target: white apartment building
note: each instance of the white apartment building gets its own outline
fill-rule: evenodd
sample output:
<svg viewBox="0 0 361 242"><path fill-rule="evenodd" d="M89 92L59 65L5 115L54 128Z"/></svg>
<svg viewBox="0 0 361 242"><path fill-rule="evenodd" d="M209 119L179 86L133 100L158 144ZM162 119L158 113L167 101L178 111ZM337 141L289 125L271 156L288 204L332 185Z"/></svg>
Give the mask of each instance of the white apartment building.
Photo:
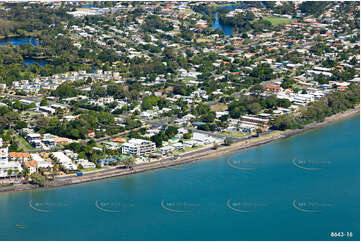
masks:
<svg viewBox="0 0 361 242"><path fill-rule="evenodd" d="M67 170L77 170L77 166L73 163L71 159L62 152L54 152L53 151L52 156L56 162L60 164Z"/></svg>
<svg viewBox="0 0 361 242"><path fill-rule="evenodd" d="M0 163L0 178L4 178L9 176L8 174L8 170L10 170L12 171L12 175L10 176L14 176L16 175L16 171L19 172L20 172L24 169L20 166L22 165L18 162L12 161L5 163Z"/></svg>
<svg viewBox="0 0 361 242"><path fill-rule="evenodd" d="M0 149L0 163L7 163L8 161L8 147Z"/></svg>
<svg viewBox="0 0 361 242"><path fill-rule="evenodd" d="M154 152L156 146L154 142L149 141L140 139L133 139L135 138L131 139L126 143L122 144L122 153L125 154L133 155L142 156L148 155Z"/></svg>
<svg viewBox="0 0 361 242"><path fill-rule="evenodd" d="M9 153L7 147L5 148L0 149L0 178L4 178L9 176L8 174L8 170L12 170L12 176L14 176L16 171L20 172L23 170L21 166L21 163L17 161L9 161L8 158Z"/></svg>

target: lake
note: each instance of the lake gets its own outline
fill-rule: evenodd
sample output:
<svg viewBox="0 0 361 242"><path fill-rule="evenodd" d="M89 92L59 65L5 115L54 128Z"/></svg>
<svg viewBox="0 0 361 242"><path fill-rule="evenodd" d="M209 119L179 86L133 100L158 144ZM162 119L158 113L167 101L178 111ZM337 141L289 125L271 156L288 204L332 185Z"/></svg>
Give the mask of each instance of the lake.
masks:
<svg viewBox="0 0 361 242"><path fill-rule="evenodd" d="M28 44L28 43L34 46L36 46L40 43L38 41L33 38L27 37L16 37L12 38L8 38L0 39L0 46L2 45L6 45L10 44L17 45Z"/></svg>
<svg viewBox="0 0 361 242"><path fill-rule="evenodd" d="M45 190L0 194L0 239L5 240L195 240L324 240L341 240L330 235L334 232L344 232L343 240L359 240L360 202L360 115L346 120L285 139L224 157L201 162L84 184Z"/></svg>
<svg viewBox="0 0 361 242"><path fill-rule="evenodd" d="M218 29L218 28L222 30L226 36L231 36L232 34L232 25L223 25L219 23L219 19L218 14L220 13L216 12L215 19L215 20L213 23L212 28L213 30ZM217 7L218 10L222 9L226 9L227 10L232 11L238 8L244 8L245 6L242 2L241 4L225 5L226 6Z"/></svg>
<svg viewBox="0 0 361 242"><path fill-rule="evenodd" d="M50 63L48 61L35 59L29 58L25 58L27 59L24 59L25 66L26 64L27 66L32 64L37 63L41 66L45 66L45 65Z"/></svg>
<svg viewBox="0 0 361 242"><path fill-rule="evenodd" d="M219 23L219 19L218 15L219 13L217 12L215 16L215 21L213 22L212 29L215 30L219 28L220 29L221 29L226 36L231 36L232 34L232 27L233 29L232 25L223 25Z"/></svg>
<svg viewBox="0 0 361 242"><path fill-rule="evenodd" d="M212 28L214 30L218 29L218 28L222 30L226 36L231 36L232 34L232 25L223 25L219 23L218 11L217 13L216 11L215 20L213 23ZM242 3L241 4L227 5L219 7L216 8L219 9L226 9L230 11L232 11L239 8L244 8L246 4ZM262 2L259 3L263 6L262 7L266 8L266 5Z"/></svg>
<svg viewBox="0 0 361 242"><path fill-rule="evenodd" d="M10 44L16 45L29 44L35 46L39 45L39 41L35 40L34 38L26 37L22 38L18 37L13 37L15 38L8 38L0 39L0 46L4 46ZM34 59L30 58L25 58L24 61L25 65L30 65L34 63L38 63L40 66L44 66L50 63L47 61Z"/></svg>

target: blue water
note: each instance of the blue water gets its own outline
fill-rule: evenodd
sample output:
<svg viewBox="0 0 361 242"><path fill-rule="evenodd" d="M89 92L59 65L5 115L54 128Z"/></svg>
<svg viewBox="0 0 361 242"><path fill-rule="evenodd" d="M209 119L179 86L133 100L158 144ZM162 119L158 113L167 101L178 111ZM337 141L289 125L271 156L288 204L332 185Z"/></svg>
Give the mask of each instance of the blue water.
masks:
<svg viewBox="0 0 361 242"><path fill-rule="evenodd" d="M219 28L220 29L221 29L226 36L231 36L232 34L232 26L230 25L223 25L219 23L219 20L218 13L217 11L215 18L215 20L212 26L212 29L215 30Z"/></svg>
<svg viewBox="0 0 361 242"><path fill-rule="evenodd" d="M230 25L223 25L219 23L218 11L217 13L216 11L215 19L214 23L213 21L212 29L215 30L219 28L220 29L221 29L226 36L231 36L232 34L232 28L234 28ZM241 4L235 5L228 5L220 7L217 7L217 9L225 9L231 11L232 11L238 8L244 8L245 5L242 2Z"/></svg>
<svg viewBox="0 0 361 242"><path fill-rule="evenodd" d="M16 37L14 38L10 38L0 39L0 46L2 45L6 45L10 44L17 45L27 44L28 43L34 46L36 46L40 43L33 38L20 38Z"/></svg>
<svg viewBox="0 0 361 242"><path fill-rule="evenodd" d="M330 236L330 232L353 232L353 238L342 237L342 240L352 239L359 240L360 176L360 116L352 118L312 131L225 157L207 161L133 175L84 184L47 190L0 194L0 239L5 240L278 240L341 240ZM321 168L317 170L307 170L296 167L292 162L293 159L307 161L302 167ZM42 213L29 207L29 200L35 209L43 209ZM24 229L16 228L16 224L25 225Z"/></svg>
<svg viewBox="0 0 361 242"><path fill-rule="evenodd" d="M4 46L10 44L17 45L28 44L32 44L30 45L35 46L39 45L39 41L38 41L33 38L20 38L16 37L14 38L10 38L0 39L0 46ZM49 62L42 60L38 60L30 58L26 58L28 59L24 59L25 66L26 65L30 65L34 63L38 63L40 66L44 66L47 64L49 64Z"/></svg>
<svg viewBox="0 0 361 242"><path fill-rule="evenodd" d="M217 9L225 9L231 11L232 11L239 8L244 8L245 4L244 6L244 3L239 3L241 4L226 5L225 6L217 7Z"/></svg>
<svg viewBox="0 0 361 242"><path fill-rule="evenodd" d="M26 65L30 65L36 63L37 63L41 66L46 66L44 65L49 64L49 62L44 60L40 60L29 58L28 59L24 59L25 66Z"/></svg>
<svg viewBox="0 0 361 242"><path fill-rule="evenodd" d="M92 8L95 6L92 4L88 4L90 5L83 5L79 7L81 8Z"/></svg>

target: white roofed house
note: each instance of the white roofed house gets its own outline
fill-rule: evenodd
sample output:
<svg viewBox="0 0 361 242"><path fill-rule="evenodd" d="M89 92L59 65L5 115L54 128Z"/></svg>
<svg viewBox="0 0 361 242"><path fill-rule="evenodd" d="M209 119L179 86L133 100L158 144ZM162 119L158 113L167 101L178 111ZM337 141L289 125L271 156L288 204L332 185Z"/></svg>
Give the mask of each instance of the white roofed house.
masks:
<svg viewBox="0 0 361 242"><path fill-rule="evenodd" d="M77 166L73 163L71 159L62 152L53 152L51 155L56 162L63 166L65 170L72 171L77 170Z"/></svg>
<svg viewBox="0 0 361 242"><path fill-rule="evenodd" d="M38 165L36 166L39 168L47 169L51 169L53 168L53 164L49 161L44 160L40 155L36 153L34 153L30 154L30 155L32 159L32 160L36 161Z"/></svg>
<svg viewBox="0 0 361 242"><path fill-rule="evenodd" d="M304 106L308 105L307 104L307 103L315 101L314 100L314 95L308 94L294 94L293 97L293 103L297 105Z"/></svg>
<svg viewBox="0 0 361 242"><path fill-rule="evenodd" d="M155 112L151 110L149 110L141 112L140 117L146 119L151 119L156 116L156 113Z"/></svg>
<svg viewBox="0 0 361 242"><path fill-rule="evenodd" d="M36 148L40 148L42 147L41 144L41 135L39 134L33 133L31 133L26 136L26 140L34 147Z"/></svg>
<svg viewBox="0 0 361 242"><path fill-rule="evenodd" d="M161 153L163 154L161 155L166 155L173 152L176 148L172 146L165 146L160 148L157 150Z"/></svg>
<svg viewBox="0 0 361 242"><path fill-rule="evenodd" d="M181 150L185 148L184 144L179 142L180 143L176 143L172 144L173 147L178 150Z"/></svg>
<svg viewBox="0 0 361 242"><path fill-rule="evenodd" d="M214 143L216 140L216 139L207 134L196 132L194 132L192 138L192 140L196 141L199 144L197 145L202 145Z"/></svg>
<svg viewBox="0 0 361 242"><path fill-rule="evenodd" d="M40 142L41 136L42 135L35 133L31 133L26 136L26 140L30 142L35 140L39 140Z"/></svg>
<svg viewBox="0 0 361 242"><path fill-rule="evenodd" d="M39 109L39 111L46 112L44 113L51 114L55 114L56 110L53 108L45 106L40 106Z"/></svg>
<svg viewBox="0 0 361 242"><path fill-rule="evenodd" d="M120 144L115 142L110 142L110 141L108 142L103 142L102 144L107 148L111 150L117 150L121 148L121 145Z"/></svg>
<svg viewBox="0 0 361 242"><path fill-rule="evenodd" d="M48 147L49 148L55 147L56 145L56 141L53 139L44 139L43 138L42 143Z"/></svg>
<svg viewBox="0 0 361 242"><path fill-rule="evenodd" d="M96 166L95 164L85 159L79 159L77 162L77 164L82 166L84 169L95 168Z"/></svg>

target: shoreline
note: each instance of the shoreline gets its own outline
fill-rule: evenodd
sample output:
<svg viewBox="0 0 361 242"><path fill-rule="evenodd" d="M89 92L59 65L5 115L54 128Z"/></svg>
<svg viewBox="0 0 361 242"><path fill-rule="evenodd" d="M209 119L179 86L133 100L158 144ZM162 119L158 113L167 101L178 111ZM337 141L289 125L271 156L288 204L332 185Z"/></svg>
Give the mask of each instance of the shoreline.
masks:
<svg viewBox="0 0 361 242"><path fill-rule="evenodd" d="M28 184L20 184L0 188L0 193L34 190L47 189L72 185L78 184L127 175L164 168L207 160L216 158L240 151L259 146L275 141L286 138L318 128L349 118L360 113L360 106L326 118L323 122L317 123L311 123L300 129L281 131L275 131L268 135L234 143L230 146L222 146L215 150L205 147L199 149L198 153L195 154L188 157L182 157L176 160L166 158L146 164L133 167L133 169L125 169L111 168L101 171L89 173L84 176L78 177L74 175L67 177L59 177L49 183L44 187Z"/></svg>

